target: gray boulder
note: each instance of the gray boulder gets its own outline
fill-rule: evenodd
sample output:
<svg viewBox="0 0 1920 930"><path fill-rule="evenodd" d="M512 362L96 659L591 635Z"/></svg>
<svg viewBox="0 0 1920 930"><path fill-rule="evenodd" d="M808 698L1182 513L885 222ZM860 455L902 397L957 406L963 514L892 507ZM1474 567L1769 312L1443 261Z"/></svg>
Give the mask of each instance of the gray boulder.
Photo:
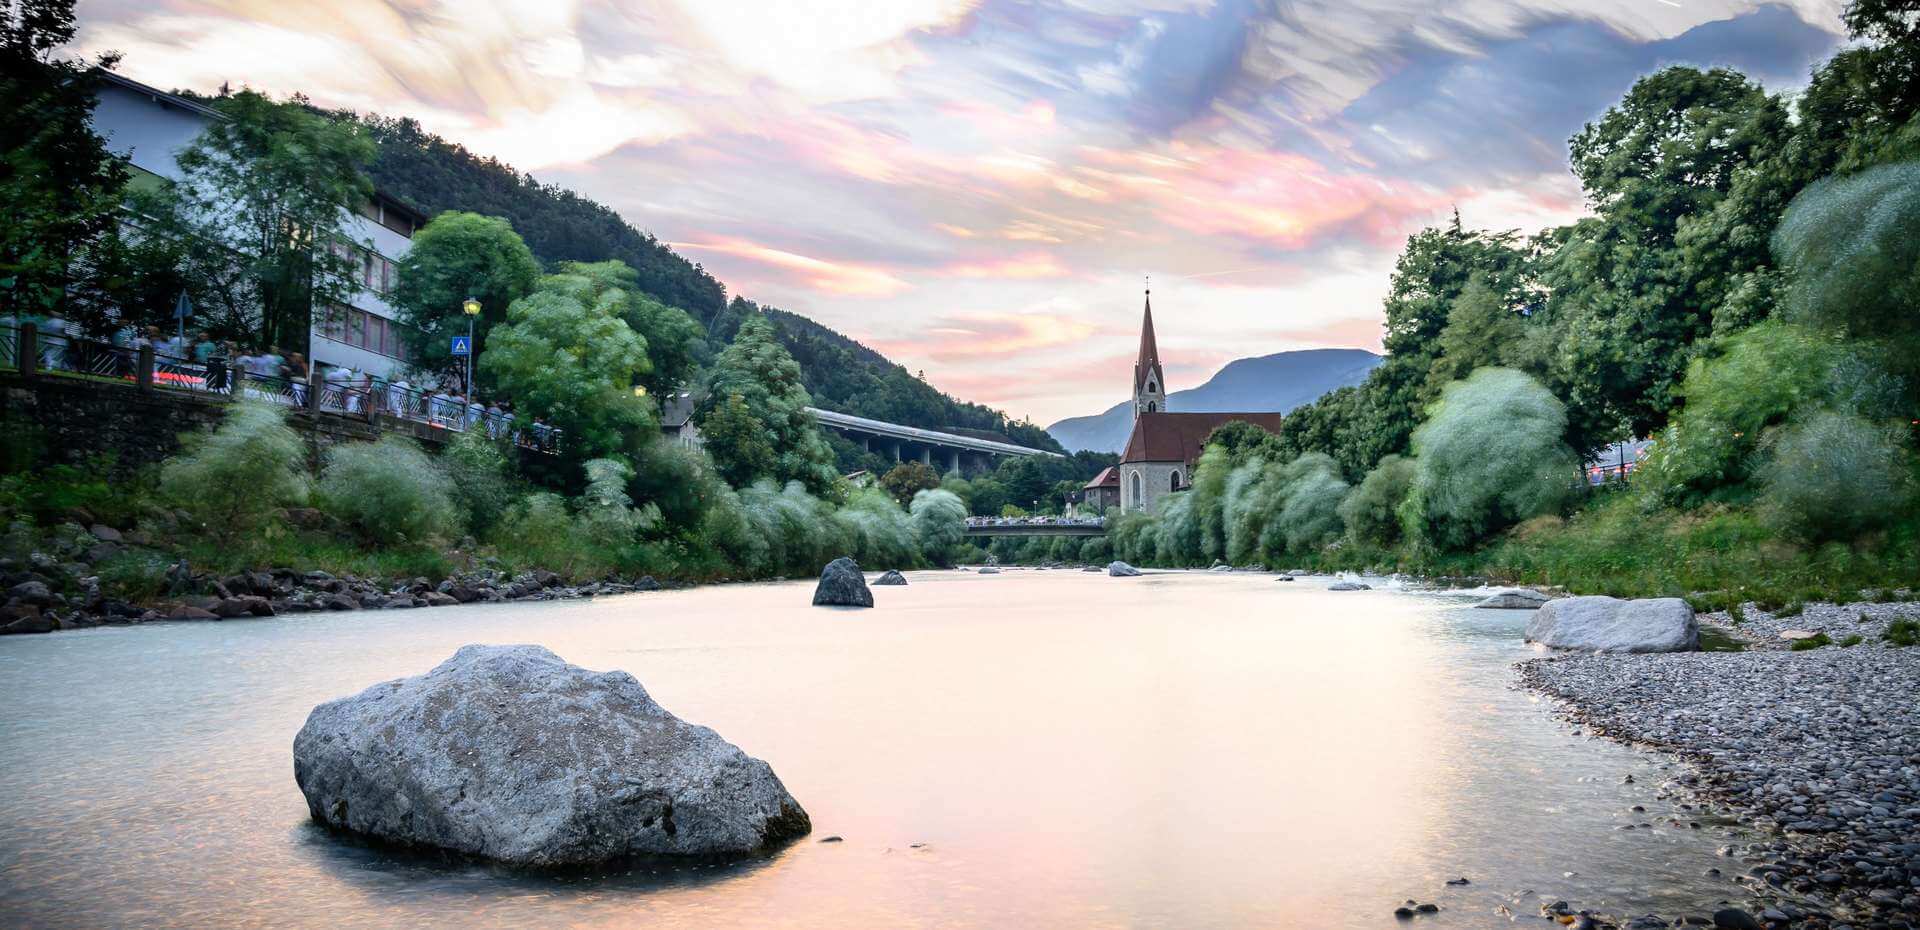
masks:
<svg viewBox="0 0 1920 930"><path fill-rule="evenodd" d="M1477 608L1500 609L1536 609L1547 603L1551 598L1537 591L1516 588L1498 591L1473 605Z"/></svg>
<svg viewBox="0 0 1920 930"><path fill-rule="evenodd" d="M846 606L870 608L874 606L873 598L858 564L850 557L840 557L829 563L823 570L811 603L816 606Z"/></svg>
<svg viewBox="0 0 1920 930"><path fill-rule="evenodd" d="M872 583L877 586L903 586L909 584L900 572L896 570L888 570Z"/></svg>
<svg viewBox="0 0 1920 930"><path fill-rule="evenodd" d="M1230 572L1234 569L1229 565L1221 564L1217 564L1210 567L1207 571L1214 572Z"/></svg>
<svg viewBox="0 0 1920 930"><path fill-rule="evenodd" d="M1275 577L1275 581L1282 582L1293 582L1296 580L1294 576L1288 575L1280 575Z"/></svg>
<svg viewBox="0 0 1920 930"><path fill-rule="evenodd" d="M1327 590L1332 591L1352 591L1371 590L1371 586L1364 583L1351 581L1340 581L1329 585Z"/></svg>
<svg viewBox="0 0 1920 930"><path fill-rule="evenodd" d="M1114 577L1132 577L1141 575L1138 569L1123 561L1116 560L1109 563L1106 567L1107 575Z"/></svg>
<svg viewBox="0 0 1920 930"><path fill-rule="evenodd" d="M992 565L988 565L978 569L978 574L997 574L1002 573L1000 569Z"/></svg>
<svg viewBox="0 0 1920 930"><path fill-rule="evenodd" d="M633 676L621 671L598 673L570 665L542 647L468 645L426 675L389 681L315 708L293 742L295 777L315 821L393 843L440 849L520 866L547 867L594 865L639 857L744 857L810 831L810 819L765 763L748 756L707 728L686 723L657 705Z"/></svg>
<svg viewBox="0 0 1920 930"><path fill-rule="evenodd" d="M1540 607L1527 623L1525 640L1554 648L1629 653L1689 651L1698 649L1699 633L1693 609L1681 598L1625 600L1600 595L1552 599Z"/></svg>

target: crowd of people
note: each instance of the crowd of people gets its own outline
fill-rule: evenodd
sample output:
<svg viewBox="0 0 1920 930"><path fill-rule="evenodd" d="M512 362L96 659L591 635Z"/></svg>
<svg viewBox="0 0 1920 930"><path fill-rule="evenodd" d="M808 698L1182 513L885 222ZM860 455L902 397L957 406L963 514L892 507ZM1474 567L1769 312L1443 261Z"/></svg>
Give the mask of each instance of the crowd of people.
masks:
<svg viewBox="0 0 1920 930"><path fill-rule="evenodd" d="M250 349L230 340L215 340L206 330L165 332L158 326L125 326L112 333L105 348L98 343L79 342L75 326L57 317L30 318L42 336L37 351L39 368L51 371L67 370L131 377L137 351L150 347L155 357L156 377L176 386L229 395L235 389L236 373L245 374L243 391L251 397L305 408L313 399L309 393L317 382L321 407L357 417L375 412L455 431L485 429L487 436L546 451L556 448L558 431L538 415L522 427L510 397L481 398L453 383L416 387L403 375L391 380L348 366L322 365L317 372L300 352L283 353L278 346ZM20 321L10 314L0 325L14 331ZM103 354L104 371L89 356Z"/></svg>

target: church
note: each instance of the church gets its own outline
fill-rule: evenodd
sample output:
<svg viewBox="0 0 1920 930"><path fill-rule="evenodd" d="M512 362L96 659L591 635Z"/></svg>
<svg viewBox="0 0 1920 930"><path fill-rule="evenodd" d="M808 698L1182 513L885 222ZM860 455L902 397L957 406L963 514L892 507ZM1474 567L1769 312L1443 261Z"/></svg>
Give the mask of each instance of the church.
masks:
<svg viewBox="0 0 1920 930"><path fill-rule="evenodd" d="M1190 486L1194 469L1210 433L1228 422L1243 421L1277 434L1285 416L1271 412L1176 412L1168 409L1166 382L1157 351L1149 290L1146 299L1139 351L1133 374L1134 425L1117 467L1119 508L1124 513L1152 509L1162 497Z"/></svg>

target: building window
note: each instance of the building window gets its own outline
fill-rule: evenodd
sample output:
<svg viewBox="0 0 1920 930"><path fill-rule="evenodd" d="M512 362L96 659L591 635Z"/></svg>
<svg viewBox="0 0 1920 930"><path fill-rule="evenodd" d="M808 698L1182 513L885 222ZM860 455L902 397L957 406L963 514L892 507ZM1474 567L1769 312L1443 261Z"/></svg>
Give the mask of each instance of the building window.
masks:
<svg viewBox="0 0 1920 930"><path fill-rule="evenodd" d="M1147 412L1157 412L1157 405L1155 402L1149 401L1147 408Z"/></svg>
<svg viewBox="0 0 1920 930"><path fill-rule="evenodd" d="M1181 475L1179 471L1175 469L1170 476L1170 491L1178 491L1181 487Z"/></svg>
<svg viewBox="0 0 1920 930"><path fill-rule="evenodd" d="M1140 472L1136 471L1131 473L1132 506L1136 508L1141 506L1142 496L1142 484Z"/></svg>
<svg viewBox="0 0 1920 930"><path fill-rule="evenodd" d="M383 317L350 307L334 305L326 311L316 328L319 335L340 343L404 361L406 354L401 324Z"/></svg>

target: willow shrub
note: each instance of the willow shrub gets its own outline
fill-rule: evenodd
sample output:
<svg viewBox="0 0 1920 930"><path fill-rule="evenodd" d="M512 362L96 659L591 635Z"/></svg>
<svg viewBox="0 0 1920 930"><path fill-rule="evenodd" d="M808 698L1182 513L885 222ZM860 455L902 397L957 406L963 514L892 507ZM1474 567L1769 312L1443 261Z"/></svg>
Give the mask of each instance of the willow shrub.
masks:
<svg viewBox="0 0 1920 930"><path fill-rule="evenodd" d="M1897 432L1886 426L1857 416L1831 411L1818 411L1800 418L1767 440L1767 458L1762 474L1761 512L1768 522L1802 541L1851 541L1866 533L1886 528L1911 513L1911 462Z"/></svg>
<svg viewBox="0 0 1920 930"><path fill-rule="evenodd" d="M954 493L939 489L917 491L911 502L909 510L920 551L928 562L939 565L952 564L953 553L965 539L966 504Z"/></svg>
<svg viewBox="0 0 1920 930"><path fill-rule="evenodd" d="M168 460L160 470L159 490L166 500L186 511L216 539L231 540L256 533L264 527L277 509L306 503L311 485L305 469L305 445L286 423L283 409L257 401L241 400L228 407L220 425L215 430L185 436L182 453Z"/></svg>
<svg viewBox="0 0 1920 930"><path fill-rule="evenodd" d="M1279 554L1298 556L1313 553L1338 537L1344 529L1338 510L1349 493L1349 486L1339 476L1338 466L1332 458L1323 453L1312 452L1300 456L1278 470L1280 509L1270 526L1273 545L1262 547L1269 561Z"/></svg>
<svg viewBox="0 0 1920 930"><path fill-rule="evenodd" d="M328 455L318 486L322 508L349 526L362 539L381 546L403 543L426 544L460 532L461 523L449 480L434 461L412 440L396 435L388 435L373 443L348 443L335 446Z"/></svg>
<svg viewBox="0 0 1920 930"><path fill-rule="evenodd" d="M1407 536L1437 550L1465 549L1520 521L1557 510L1571 492L1578 476L1576 456L1562 441L1567 419L1564 405L1534 379L1516 370L1482 367L1465 380L1448 384L1427 418L1411 435L1415 464L1411 491L1399 510Z"/></svg>
<svg viewBox="0 0 1920 930"><path fill-rule="evenodd" d="M842 529L850 544L849 554L865 568L894 569L911 567L920 563L920 545L909 516L888 493L878 488L863 488L851 492L843 505L833 512L833 519Z"/></svg>
<svg viewBox="0 0 1920 930"><path fill-rule="evenodd" d="M438 464L447 478L453 500L467 531L477 538L484 538L491 533L517 497L517 484L506 449L501 441L489 438L482 430L462 432L449 442L438 458Z"/></svg>
<svg viewBox="0 0 1920 930"><path fill-rule="evenodd" d="M1385 549L1395 546L1402 538L1402 525L1397 511L1411 491L1415 470L1414 460L1397 455L1389 455L1382 458L1376 467L1366 475L1339 506L1338 511L1349 538L1357 544Z"/></svg>

